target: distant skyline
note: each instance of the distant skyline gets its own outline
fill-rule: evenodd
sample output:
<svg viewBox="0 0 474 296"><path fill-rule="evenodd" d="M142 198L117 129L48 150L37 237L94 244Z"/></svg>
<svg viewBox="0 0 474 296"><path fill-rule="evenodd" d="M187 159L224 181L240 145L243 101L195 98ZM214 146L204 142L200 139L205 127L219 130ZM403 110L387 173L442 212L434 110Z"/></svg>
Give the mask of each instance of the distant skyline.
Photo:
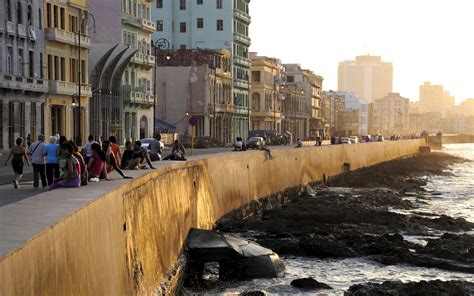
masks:
<svg viewBox="0 0 474 296"><path fill-rule="evenodd" d="M358 55L368 54L382 56L382 60L394 63L394 80L393 91L416 102L419 98L419 86L428 80L434 84L441 84L456 97L456 104L467 98L474 98L474 41L471 36L474 23L472 16L472 1L468 0L443 1L439 0L357 0L251 0L250 5L250 13L252 17L250 32L252 43L250 50L259 54L281 59L283 63L298 63L324 77L323 90L337 89L337 75L338 63L345 60L353 60Z"/></svg>

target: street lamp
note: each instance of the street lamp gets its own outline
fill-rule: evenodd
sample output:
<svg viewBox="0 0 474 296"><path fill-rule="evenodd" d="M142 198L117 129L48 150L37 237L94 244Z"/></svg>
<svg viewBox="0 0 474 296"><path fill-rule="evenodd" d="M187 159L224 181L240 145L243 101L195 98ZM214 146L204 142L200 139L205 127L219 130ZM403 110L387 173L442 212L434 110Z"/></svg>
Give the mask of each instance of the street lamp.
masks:
<svg viewBox="0 0 474 296"><path fill-rule="evenodd" d="M76 137L76 144L81 147L82 143L82 137L81 114L81 96L82 78L81 65L82 67L81 56L81 38L83 35L82 30L84 18L86 21L86 31L93 29L95 34L95 29L96 25L95 18L92 14L88 12L88 13L83 15L82 10L83 9L79 9L79 23L78 32L74 32L75 35L78 36L78 85L77 83L78 91L78 120L77 118L78 126L78 130L77 128L78 133ZM87 16L92 16L93 24L89 24L89 17Z"/></svg>
<svg viewBox="0 0 474 296"><path fill-rule="evenodd" d="M155 58L154 76L153 79L154 79L153 83L154 93L153 114L153 137L157 136L156 135L156 119L155 121L156 113L156 108L157 92L156 81L157 77L158 55L160 52L160 57L161 59L161 54L163 51L167 51L165 59L169 61L171 57L169 53L170 45L169 41L165 38L161 38L156 41L157 42L152 42L152 45Z"/></svg>

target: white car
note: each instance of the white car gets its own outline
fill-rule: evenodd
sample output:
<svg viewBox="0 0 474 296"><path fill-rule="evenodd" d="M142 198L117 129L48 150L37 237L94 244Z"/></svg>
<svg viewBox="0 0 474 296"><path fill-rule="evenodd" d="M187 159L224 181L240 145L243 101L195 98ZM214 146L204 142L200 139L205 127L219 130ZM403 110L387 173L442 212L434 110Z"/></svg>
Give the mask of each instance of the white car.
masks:
<svg viewBox="0 0 474 296"><path fill-rule="evenodd" d="M341 140L341 144L351 144L351 141L349 137L342 137Z"/></svg>
<svg viewBox="0 0 474 296"><path fill-rule="evenodd" d="M358 137L356 136L350 136L350 138L349 138L351 142L351 143L355 144L359 142Z"/></svg>

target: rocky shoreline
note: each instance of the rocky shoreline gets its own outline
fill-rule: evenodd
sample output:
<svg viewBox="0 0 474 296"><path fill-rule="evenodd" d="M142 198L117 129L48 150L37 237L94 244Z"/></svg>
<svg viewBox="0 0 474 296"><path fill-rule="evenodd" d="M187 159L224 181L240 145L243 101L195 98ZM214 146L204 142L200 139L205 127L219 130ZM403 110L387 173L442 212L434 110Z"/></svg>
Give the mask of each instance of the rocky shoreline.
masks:
<svg viewBox="0 0 474 296"><path fill-rule="evenodd" d="M427 175L449 175L448 166L455 163L460 163L466 160L442 153L432 153L409 158L392 161L339 176L330 180L325 184L316 184L287 192L273 199L285 203L280 207L272 204L272 198L253 215L249 214L249 208L244 208L228 215L217 224L217 231L235 233L254 240L261 245L283 255L310 256L320 258L336 258L367 257L385 265L399 264L400 263L429 268L437 268L474 274L474 236L465 233L474 229L474 224L463 219L430 213L417 212L417 207L428 199L424 187ZM419 236L424 238L422 243L415 243L405 239L406 236ZM377 285L370 285L371 291L377 291ZM397 285L399 290L405 289L403 284ZM380 285L381 292L384 286Z"/></svg>

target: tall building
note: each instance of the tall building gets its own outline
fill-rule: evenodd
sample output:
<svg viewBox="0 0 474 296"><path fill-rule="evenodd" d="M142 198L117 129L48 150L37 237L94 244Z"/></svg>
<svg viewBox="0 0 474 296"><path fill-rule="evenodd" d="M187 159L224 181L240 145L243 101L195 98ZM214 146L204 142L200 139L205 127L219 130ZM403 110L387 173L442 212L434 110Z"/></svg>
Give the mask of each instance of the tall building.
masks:
<svg viewBox="0 0 474 296"><path fill-rule="evenodd" d="M43 1L22 1L0 0L0 151L9 149L14 143L17 137L27 138L28 134L34 139L40 134L44 134L45 126L45 119L42 114L45 107L45 94L48 90L48 83L45 79L45 73L43 68L44 58L44 46L43 5Z"/></svg>
<svg viewBox="0 0 474 296"><path fill-rule="evenodd" d="M125 70L122 81L122 92L124 107L124 135L126 139L132 140L153 137L154 117L153 111L154 101L154 92L152 80L153 68L155 65L155 59L151 51L151 38L156 29L155 22L151 21L151 0L137 0L135 1L122 1L122 45L137 50L137 51Z"/></svg>
<svg viewBox="0 0 474 296"><path fill-rule="evenodd" d="M282 124L283 131L288 131L292 134L293 142L297 138L306 139L309 135L309 113L311 109L308 104L308 98L311 98L311 94L308 95L308 77L299 64L284 64L285 72L284 71L285 81L285 99L283 105L284 118Z"/></svg>
<svg viewBox="0 0 474 296"><path fill-rule="evenodd" d="M259 56L255 53L251 53L251 130L274 130L278 133L283 133L281 128L283 115L282 111L284 97L282 92L284 87L283 72L283 67L280 60L263 56Z"/></svg>
<svg viewBox="0 0 474 296"><path fill-rule="evenodd" d="M89 99L92 95L90 86L88 82L88 53L91 46L91 40L88 34L88 15L87 0L71 0L66 2L59 0L45 0L44 7L44 12L46 47L45 52L46 74L49 86L45 111L45 132L47 136L57 134L63 135L80 143L86 137L89 130Z"/></svg>
<svg viewBox="0 0 474 296"><path fill-rule="evenodd" d="M323 77L314 73L309 70L304 70L305 73L308 80L305 86L305 92L307 95L307 105L309 109L309 120L308 122L309 126L308 130L309 136L312 140L313 139L324 134L324 129L322 123L322 91Z"/></svg>
<svg viewBox="0 0 474 296"><path fill-rule="evenodd" d="M383 98L383 97L392 92L393 84L393 68L392 63L382 61L380 56L373 56L368 55L364 56L357 56L355 61L344 61L339 63L338 72L338 91L349 91L356 92L362 103L372 103L377 99Z"/></svg>
<svg viewBox="0 0 474 296"><path fill-rule="evenodd" d="M449 92L444 89L443 85L434 85L429 82L424 82L424 84L420 86L420 101L422 113L433 113L431 112L441 113L443 117L454 108L455 104L455 97L451 96Z"/></svg>
<svg viewBox="0 0 474 296"><path fill-rule="evenodd" d="M376 100L374 104L373 115L374 116L373 123L373 128L375 131L384 135L403 134L409 132L409 99L403 97L398 93L391 93L383 98Z"/></svg>
<svg viewBox="0 0 474 296"><path fill-rule="evenodd" d="M172 50L197 48L208 49L229 49L232 53L232 73L233 81L232 90L235 109L235 116L233 116L232 129L236 131L236 135L246 137L249 126L249 71L250 65L248 49L250 45L249 30L251 19L249 15L249 0L152 0L152 18L156 25L156 31L153 35L154 42L163 37L170 42Z"/></svg>

